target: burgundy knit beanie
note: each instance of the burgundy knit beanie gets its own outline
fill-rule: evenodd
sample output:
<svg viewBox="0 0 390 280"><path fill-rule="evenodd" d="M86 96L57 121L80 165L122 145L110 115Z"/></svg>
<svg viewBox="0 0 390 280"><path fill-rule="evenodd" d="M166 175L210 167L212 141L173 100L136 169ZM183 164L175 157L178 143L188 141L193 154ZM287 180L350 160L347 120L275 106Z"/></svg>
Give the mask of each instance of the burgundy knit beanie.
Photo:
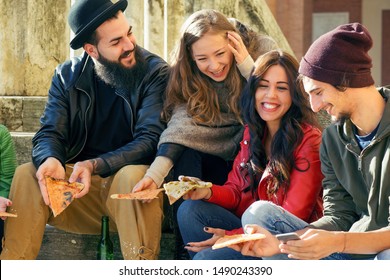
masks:
<svg viewBox="0 0 390 280"><path fill-rule="evenodd" d="M347 82L347 86L353 88L358 88L373 85L374 81L371 75L372 61L367 51L372 47L373 43L372 39L367 29L359 23L352 23L339 26L333 30L321 36L312 44L307 52L300 62L299 73L310 78L336 86L343 85Z"/></svg>

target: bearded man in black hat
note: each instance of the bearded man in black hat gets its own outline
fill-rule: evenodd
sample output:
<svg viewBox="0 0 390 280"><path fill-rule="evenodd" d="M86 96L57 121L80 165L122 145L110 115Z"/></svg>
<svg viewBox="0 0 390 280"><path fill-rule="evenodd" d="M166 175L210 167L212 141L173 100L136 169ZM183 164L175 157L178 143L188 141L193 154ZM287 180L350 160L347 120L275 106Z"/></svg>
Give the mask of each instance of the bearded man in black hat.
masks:
<svg viewBox="0 0 390 280"><path fill-rule="evenodd" d="M118 231L124 259L158 259L163 212L162 207L162 195L148 203L126 200L118 200L110 198L111 194L131 192L133 187L143 176L149 165L154 158L159 137L165 126L159 119L163 103L162 98L167 82L168 65L163 59L138 46L131 27L123 13L127 6L127 0L112 1L106 0L79 0L71 7L68 19L69 24L75 35L70 45L73 49L84 48L84 54L60 65L56 68L48 95L48 101L41 119L41 128L33 139L32 163L25 164L18 167L11 187L10 198L13 203L10 210L17 212L19 218L6 220L5 238L1 259L35 259L39 252L46 224L71 232L86 234L99 234L101 217L110 216L110 231ZM61 214L54 216L51 210L45 180L46 176L84 183L84 188Z"/></svg>

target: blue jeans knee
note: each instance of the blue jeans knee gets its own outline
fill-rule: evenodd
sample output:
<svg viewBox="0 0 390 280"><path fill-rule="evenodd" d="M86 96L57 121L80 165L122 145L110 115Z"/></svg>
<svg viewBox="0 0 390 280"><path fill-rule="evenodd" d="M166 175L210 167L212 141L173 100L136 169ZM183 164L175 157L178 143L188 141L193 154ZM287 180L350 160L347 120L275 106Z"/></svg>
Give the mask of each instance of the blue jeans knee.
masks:
<svg viewBox="0 0 390 280"><path fill-rule="evenodd" d="M244 213L242 217L242 224L244 228L248 224L255 224L260 226L268 230L273 234L286 233L298 230L305 227L309 224L289 212L280 206L268 201L257 201L250 206Z"/></svg>

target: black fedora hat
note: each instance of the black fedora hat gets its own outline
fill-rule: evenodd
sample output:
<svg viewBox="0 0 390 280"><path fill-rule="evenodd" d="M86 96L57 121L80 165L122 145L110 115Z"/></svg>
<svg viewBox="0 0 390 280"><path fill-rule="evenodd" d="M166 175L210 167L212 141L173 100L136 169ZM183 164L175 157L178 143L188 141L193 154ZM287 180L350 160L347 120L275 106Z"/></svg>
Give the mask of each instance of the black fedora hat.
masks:
<svg viewBox="0 0 390 280"><path fill-rule="evenodd" d="M81 48L90 35L104 22L108 19L115 15L119 10L124 11L128 5L127 0L78 0L70 9L68 18L68 22L75 36L70 43L71 49L76 49Z"/></svg>

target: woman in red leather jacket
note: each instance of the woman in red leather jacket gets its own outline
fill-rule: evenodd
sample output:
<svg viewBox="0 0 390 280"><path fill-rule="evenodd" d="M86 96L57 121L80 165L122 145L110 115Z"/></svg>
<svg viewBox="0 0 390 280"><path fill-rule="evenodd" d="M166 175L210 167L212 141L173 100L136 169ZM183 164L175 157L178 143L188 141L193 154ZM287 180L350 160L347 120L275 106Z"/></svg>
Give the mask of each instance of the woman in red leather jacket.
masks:
<svg viewBox="0 0 390 280"><path fill-rule="evenodd" d="M217 239L226 234L243 233L240 220L243 213L254 201L263 200L276 204L293 214L308 222L314 221L322 216L322 188L321 183L323 176L320 169L319 148L321 140L321 131L314 114L311 110L302 86L297 80L298 63L294 57L279 49L265 54L256 61L256 66L241 97L241 104L246 125L240 151L236 157L227 181L223 186L214 185L209 189L197 189L184 196L186 200L179 208L178 217L180 229L186 248L193 259L252 259L229 248L212 250L211 247Z"/></svg>

